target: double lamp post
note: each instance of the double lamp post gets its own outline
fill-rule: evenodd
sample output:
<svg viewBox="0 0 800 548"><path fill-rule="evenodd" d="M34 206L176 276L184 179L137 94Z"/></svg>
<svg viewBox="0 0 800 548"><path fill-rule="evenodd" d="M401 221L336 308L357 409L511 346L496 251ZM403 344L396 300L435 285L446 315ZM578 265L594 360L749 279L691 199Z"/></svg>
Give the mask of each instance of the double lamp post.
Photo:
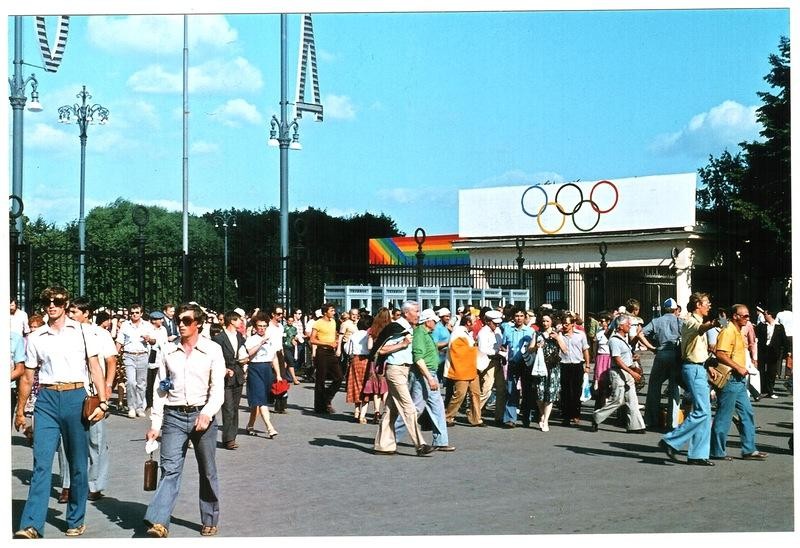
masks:
<svg viewBox="0 0 800 548"><path fill-rule="evenodd" d="M85 244L85 162L87 135L87 126L94 123L105 124L109 116L109 110L101 105L89 103L92 97L87 91L85 84L76 96L82 102L71 105L65 105L58 108L59 122L70 123L73 116L80 129L79 135L81 147L80 170L80 194L78 231L79 229L79 295L85 295L85 264L86 260L85 253L86 249Z"/></svg>

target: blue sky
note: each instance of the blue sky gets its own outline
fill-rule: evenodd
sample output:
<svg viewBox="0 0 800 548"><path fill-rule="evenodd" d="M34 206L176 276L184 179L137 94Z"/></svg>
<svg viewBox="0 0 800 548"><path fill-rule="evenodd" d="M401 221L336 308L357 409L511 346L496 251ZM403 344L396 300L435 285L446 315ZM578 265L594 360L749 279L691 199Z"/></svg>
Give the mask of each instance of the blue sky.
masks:
<svg viewBox="0 0 800 548"><path fill-rule="evenodd" d="M313 206L340 216L368 211L389 214L408 235L421 225L429 234L457 233L457 190L463 188L624 177L696 171L712 155L759 136L754 110L760 105L756 92L767 90L763 77L769 70L768 55L776 52L780 35L789 35L788 9L709 9L703 10L423 13L326 13L313 16L324 117L321 124L306 114L299 129L303 150L289 153L289 205L292 210ZM58 124L57 107L76 102L75 95L84 83L96 101L111 110L110 123L89 128L86 171L86 209L122 198L179 210L182 197L182 17L178 16L73 16L63 63L55 74L27 66L24 74L37 73L43 113L24 113L24 197L26 214L61 224L77 218L80 154L77 125ZM279 205L278 149L266 147L271 115L279 112L279 16L274 14L189 16L189 154L190 211L197 213L228 207L258 209ZM289 15L289 96L294 97L301 16ZM31 16L24 19L24 59L29 64L42 65ZM8 74L13 56L13 17L7 18ZM9 107L7 152L10 158L11 132ZM55 17L47 18L53 42Z"/></svg>

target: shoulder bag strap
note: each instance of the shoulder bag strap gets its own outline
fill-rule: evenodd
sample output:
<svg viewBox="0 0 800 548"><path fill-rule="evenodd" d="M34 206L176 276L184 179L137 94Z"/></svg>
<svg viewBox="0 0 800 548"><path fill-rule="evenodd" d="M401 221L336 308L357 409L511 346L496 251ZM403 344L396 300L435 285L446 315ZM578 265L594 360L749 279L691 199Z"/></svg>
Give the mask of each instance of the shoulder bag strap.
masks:
<svg viewBox="0 0 800 548"><path fill-rule="evenodd" d="M89 366L89 361L87 345L83 326L82 324L80 327L83 340L84 344L85 357L85 361L88 379L90 392L93 397L95 394L94 384L92 380L91 373Z"/></svg>

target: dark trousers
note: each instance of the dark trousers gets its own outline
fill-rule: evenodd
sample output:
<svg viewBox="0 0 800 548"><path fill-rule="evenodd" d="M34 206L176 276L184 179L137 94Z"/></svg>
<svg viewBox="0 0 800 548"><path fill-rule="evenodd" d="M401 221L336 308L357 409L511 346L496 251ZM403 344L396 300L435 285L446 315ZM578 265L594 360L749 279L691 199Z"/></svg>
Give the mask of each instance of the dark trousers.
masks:
<svg viewBox="0 0 800 548"><path fill-rule="evenodd" d="M561 402L562 420L579 419L581 415L581 403L580 398L582 390L584 369L583 362L577 363L562 363L560 364L561 372Z"/></svg>
<svg viewBox="0 0 800 548"><path fill-rule="evenodd" d="M759 354L759 359L758 368L760 372L761 382L761 393L764 394L769 395L773 394L775 381L780 367L781 357L772 355L768 350L763 357Z"/></svg>
<svg viewBox="0 0 800 548"><path fill-rule="evenodd" d="M239 419L238 409L243 390L243 385L237 386L226 386L224 392L224 400L221 407L222 421L222 442L225 443L231 441L235 441L238 431Z"/></svg>
<svg viewBox="0 0 800 548"><path fill-rule="evenodd" d="M153 369L148 368L147 371L146 388L145 393L146 407L152 408L153 403L153 399L154 383L159 370L157 368Z"/></svg>
<svg viewBox="0 0 800 548"><path fill-rule="evenodd" d="M318 346L316 350L315 363L316 372L315 377L314 408L315 412L325 412L342 384L343 376L339 363L339 359L336 357L334 349L328 347ZM325 383L328 378L331 380L330 385L326 388Z"/></svg>
<svg viewBox="0 0 800 548"><path fill-rule="evenodd" d="M533 386L533 379L531 375L531 370L523 364L521 371L521 375L520 379L521 385L521 400L519 413L521 422L525 426L529 426L531 418L531 410L536 409L535 400L536 395Z"/></svg>

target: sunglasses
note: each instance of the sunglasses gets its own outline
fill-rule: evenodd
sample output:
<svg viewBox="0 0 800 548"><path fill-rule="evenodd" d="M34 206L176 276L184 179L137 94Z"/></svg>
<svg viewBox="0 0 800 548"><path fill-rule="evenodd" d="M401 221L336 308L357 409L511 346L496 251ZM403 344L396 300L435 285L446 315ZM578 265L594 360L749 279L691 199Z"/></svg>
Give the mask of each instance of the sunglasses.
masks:
<svg viewBox="0 0 800 548"><path fill-rule="evenodd" d="M749 319L750 317L750 315L748 314L737 314L738 316L742 318Z"/></svg>
<svg viewBox="0 0 800 548"><path fill-rule="evenodd" d="M196 319L192 317L188 316L184 316L179 318L178 319L178 323L188 327L189 326L196 322Z"/></svg>
<svg viewBox="0 0 800 548"><path fill-rule="evenodd" d="M56 297L49 299L42 299L41 303L43 308L48 308L51 304L56 307L63 307L67 304L67 299L60 297Z"/></svg>

